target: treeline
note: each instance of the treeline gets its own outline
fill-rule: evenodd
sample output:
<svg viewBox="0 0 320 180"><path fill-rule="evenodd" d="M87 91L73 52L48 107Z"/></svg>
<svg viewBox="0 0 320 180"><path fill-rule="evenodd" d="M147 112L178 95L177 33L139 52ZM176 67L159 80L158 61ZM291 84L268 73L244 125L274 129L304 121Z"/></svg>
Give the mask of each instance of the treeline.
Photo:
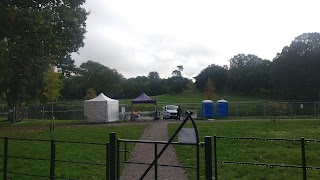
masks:
<svg viewBox="0 0 320 180"><path fill-rule="evenodd" d="M159 95L169 93L180 93L184 91L193 90L193 84L192 80L185 78L181 76L182 67L172 72L172 77L165 79L161 79L158 73L154 71L150 72L148 76L140 76L133 78L127 79L115 69L111 69L97 62L95 62L90 60L85 63L82 63L79 68L76 69L76 75L68 77L63 77L63 87L61 91L61 94L64 99L82 99L91 87L96 93L104 92L103 93L113 98L133 98L138 96L143 92L149 95Z"/></svg>
<svg viewBox="0 0 320 180"><path fill-rule="evenodd" d="M143 92L149 95L157 95L169 93L178 93L195 90L203 91L209 78L214 82L215 88L218 93L233 92L249 94L258 94L267 96L273 99L308 100L319 100L320 96L320 33L305 33L293 39L291 45L283 48L281 53L278 53L272 61L260 58L252 54L237 54L229 60L229 66L221 66L213 64L202 70L195 78L195 83L190 79L185 78L181 76L182 66L172 72L172 77L162 80L157 72L150 72L148 76L139 76L135 78L125 79L116 69L111 69L93 61L89 61L82 64L76 71L76 75L63 79L62 97L66 99L79 99L83 98L89 88L93 88L97 92L102 92L114 98L133 98Z"/></svg>

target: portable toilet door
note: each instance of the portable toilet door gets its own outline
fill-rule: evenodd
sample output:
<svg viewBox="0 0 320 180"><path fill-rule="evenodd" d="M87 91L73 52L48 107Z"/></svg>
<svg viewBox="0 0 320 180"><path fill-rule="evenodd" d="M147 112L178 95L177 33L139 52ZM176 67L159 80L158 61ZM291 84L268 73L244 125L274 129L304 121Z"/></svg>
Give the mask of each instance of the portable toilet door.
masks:
<svg viewBox="0 0 320 180"><path fill-rule="evenodd" d="M203 100L202 103L202 117L205 118L209 119L214 117L214 102L210 100Z"/></svg>
<svg viewBox="0 0 320 180"><path fill-rule="evenodd" d="M218 100L217 103L217 117L221 118L226 117L228 117L228 101L224 100Z"/></svg>

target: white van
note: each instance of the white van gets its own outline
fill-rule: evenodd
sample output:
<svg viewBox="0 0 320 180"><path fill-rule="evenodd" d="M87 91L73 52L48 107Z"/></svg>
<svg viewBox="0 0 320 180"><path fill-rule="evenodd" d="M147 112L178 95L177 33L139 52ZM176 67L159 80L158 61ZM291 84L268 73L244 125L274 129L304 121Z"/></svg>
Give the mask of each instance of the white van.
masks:
<svg viewBox="0 0 320 180"><path fill-rule="evenodd" d="M174 105L167 105L163 107L163 119L165 119L176 118L177 116L177 112L178 106Z"/></svg>

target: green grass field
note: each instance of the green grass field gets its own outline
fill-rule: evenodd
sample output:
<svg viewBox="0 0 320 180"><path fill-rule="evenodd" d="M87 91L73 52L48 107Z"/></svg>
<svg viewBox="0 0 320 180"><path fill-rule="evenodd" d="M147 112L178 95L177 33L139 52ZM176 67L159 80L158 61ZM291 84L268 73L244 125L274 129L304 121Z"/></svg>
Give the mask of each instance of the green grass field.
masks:
<svg viewBox="0 0 320 180"><path fill-rule="evenodd" d="M180 94L167 94L155 96L149 96L152 98L156 99L158 104L183 103L201 103L204 99L204 93L202 92L197 91L195 92L184 92ZM219 100L220 99L225 99L229 101L238 102L262 102L266 99L261 97L255 96L248 96L242 95L228 94L218 93L214 100L215 101ZM131 105L131 101L135 98L131 99L120 99L119 102L121 104L126 104Z"/></svg>
<svg viewBox="0 0 320 180"><path fill-rule="evenodd" d="M34 139L49 140L53 139L59 141L86 142L105 143L109 141L109 132L116 132L117 137L137 139L140 137L146 126L98 126L94 125L80 126L56 126L56 131L49 131L48 125L38 124L38 126L31 126L27 127L26 124L22 126L0 131L0 137L6 136L16 138L29 138ZM56 142L56 160L61 161L70 161L91 163L98 164L106 164L106 145L100 145L79 143L70 143ZM86 179L105 179L105 167L85 164L60 162L56 162L56 176L67 178ZM50 159L50 141L30 141L10 140L9 138L9 156L34 158L39 159ZM8 163L8 171L13 172L27 174L33 174L45 176L49 176L49 169L50 162L42 160L34 160L9 158ZM42 178L32 177L9 174L9 179L44 179ZM3 155L3 139L0 142L0 155ZM3 157L0 160L0 169L3 169ZM129 150L133 150L134 144L127 146ZM122 164L121 169L124 168ZM2 178L2 172L0 175ZM32 122L33 125L36 123Z"/></svg>
<svg viewBox="0 0 320 180"><path fill-rule="evenodd" d="M283 120L275 123L265 120L253 121L238 121L230 122L226 121L216 122L209 122L197 123L200 136L200 141L203 142L205 136L212 136L241 137L279 138L299 139L303 137L306 139L320 139L320 120ZM248 162L274 164L297 165L301 165L301 155L300 142L244 140L217 139L217 155L218 161L227 161ZM270 167L246 165L229 165L218 163L218 179L302 179L302 169L298 169L277 167ZM306 142L306 156L307 166L320 167L320 158L318 152L320 147L320 143ZM195 148L176 146L176 151L183 165L195 165ZM316 179L320 177L320 172L315 170L307 170L308 179ZM200 149L201 161L201 179L204 179L204 149ZM178 124L169 124L169 132L172 134L178 126ZM194 180L196 175L194 170L187 170L189 176ZM192 127L190 123L185 127Z"/></svg>
<svg viewBox="0 0 320 180"><path fill-rule="evenodd" d="M271 123L268 116L263 116L263 99L258 97L248 97L240 95L225 95L218 94L217 99L225 99L229 101L229 114L233 116L228 118L223 121L197 122L198 127L200 134L200 141L204 141L204 136L213 136L242 137L281 138L291 138L298 139L303 136L306 139L320 139L320 120L307 120L312 116L306 116L306 119L300 120L291 120L305 114L303 111L309 111L314 114L313 103L309 107L305 105L303 109L298 106L292 111L295 116L285 115L286 120L281 119L275 123ZM108 141L109 136L109 132L117 132L117 137L125 139L137 139L144 130L145 126L105 126L101 127L95 126L83 126L83 120L56 120L57 130L53 132L49 131L50 120L28 120L24 122L12 125L3 118L0 121L0 127L7 127L11 130L0 131L0 137L6 136L20 138L54 139L58 140L92 142L104 143ZM297 165L301 165L301 157L300 142L232 140L218 139L218 160L223 161L239 161L274 164ZM272 168L268 167L244 165L234 165L218 164L218 171L219 179L301 179L302 175L302 170L276 167ZM57 143L57 159L65 160L84 161L94 162L103 164L105 160L105 147L96 145ZM171 94L156 96L151 96L157 100L159 110L163 105L170 104L181 104L183 110L192 110L201 111L201 102L203 99L203 93L197 92L187 92L180 94ZM27 156L43 158L49 158L50 144L46 142L12 141L9 144L9 155L14 156ZM88 165L71 164L65 163L57 163L57 175L64 177L87 177L90 179L103 179L104 171L104 167L92 167ZM26 160L21 162L16 159L10 159L9 166L9 171L28 172L38 172L44 175L48 175L49 167L48 162ZM320 160L317 153L320 147L317 143L306 142L307 164L309 166L320 167ZM181 161L185 165L195 165L195 152L194 148L177 146L176 150ZM320 175L319 171L313 170L307 170L308 179L317 179ZM201 149L201 179L204 179L204 157L203 149ZM178 125L176 124L169 124L169 131L171 135ZM120 100L120 104L127 104L131 106L131 99ZM136 107L141 109L148 108L153 109L153 105L140 105ZM195 171L188 170L188 175L195 180ZM248 119L249 116L251 121L231 121L231 119ZM3 142L0 140L0 155L3 155ZM0 158L0 169L3 169L3 158ZM19 179L22 177L15 175L9 175L14 179ZM252 119L252 117L266 118L261 120ZM317 105L316 113L320 111ZM311 118L319 118L319 115ZM31 163L37 165L31 167ZM68 105L74 104L70 101ZM133 144L129 148L133 149ZM64 104L62 101L58 104Z"/></svg>

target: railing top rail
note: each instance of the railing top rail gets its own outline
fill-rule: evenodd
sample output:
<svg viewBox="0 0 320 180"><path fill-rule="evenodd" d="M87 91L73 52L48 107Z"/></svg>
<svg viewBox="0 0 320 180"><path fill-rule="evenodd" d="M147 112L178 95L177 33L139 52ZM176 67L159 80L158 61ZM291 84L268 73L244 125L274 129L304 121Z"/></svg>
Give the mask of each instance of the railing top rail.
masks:
<svg viewBox="0 0 320 180"><path fill-rule="evenodd" d="M24 141L36 141L45 142L49 142L52 140L44 139L38 139L24 138L10 138L8 137L9 140L13 140Z"/></svg>
<svg viewBox="0 0 320 180"><path fill-rule="evenodd" d="M296 165L292 165L278 164L273 164L261 163L249 162L245 162L229 161L218 161L218 163L227 164L232 164L249 165L261 166L274 167L278 167L295 168L303 168L303 166ZM307 169L313 169L315 170L320 169L320 167L306 166Z"/></svg>
<svg viewBox="0 0 320 180"><path fill-rule="evenodd" d="M73 141L69 141L59 140L55 140L56 143L67 143L80 144L84 144L99 145L105 145L109 143L109 142L104 143L96 142L89 142ZM39 139L23 138L7 138L10 140L25 141L32 141L45 142L49 142L54 139ZM0 138L3 139L4 139L4 137Z"/></svg>
<svg viewBox="0 0 320 180"><path fill-rule="evenodd" d="M220 136L216 136L217 139L224 139L241 140L252 140L269 141L297 141L297 142L301 141L301 139L297 139L283 138L269 138L253 137L232 137ZM305 142L320 142L320 140L312 139L304 139Z"/></svg>
<svg viewBox="0 0 320 180"><path fill-rule="evenodd" d="M144 140L135 140L123 139L119 139L118 137L118 141L123 142L138 143L147 143L156 144L154 143L159 144L168 144L168 142L166 141L160 141ZM185 145L197 145L197 143L188 143L176 142L172 142L169 144Z"/></svg>
<svg viewBox="0 0 320 180"><path fill-rule="evenodd" d="M54 142L63 143L67 143L80 144L84 144L99 145L105 145L109 143L110 142L105 143L95 142L88 142L74 141L69 141L57 140Z"/></svg>

